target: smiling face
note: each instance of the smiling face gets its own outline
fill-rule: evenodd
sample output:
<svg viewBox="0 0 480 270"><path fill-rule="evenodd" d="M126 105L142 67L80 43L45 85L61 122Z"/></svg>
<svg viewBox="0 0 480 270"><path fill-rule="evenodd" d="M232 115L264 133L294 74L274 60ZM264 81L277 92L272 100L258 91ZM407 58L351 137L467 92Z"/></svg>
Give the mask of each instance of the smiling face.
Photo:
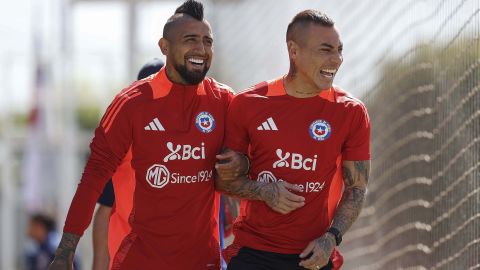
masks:
<svg viewBox="0 0 480 270"><path fill-rule="evenodd" d="M200 83L205 77L210 67L213 55L213 35L209 24L204 19L203 21L197 20L187 15L180 15L184 17L177 20L174 25L170 34L160 40L159 44L163 54L166 55L166 64L167 74L170 80L176 83L186 84L191 85Z"/></svg>
<svg viewBox="0 0 480 270"><path fill-rule="evenodd" d="M301 33L299 37L296 41L288 41L289 53L291 61L294 66L296 78L309 88L316 88L320 90L328 89L332 86L335 75L343 61L343 57L342 53L343 47L339 34L335 27L331 26L325 26L313 23L309 23Z"/></svg>

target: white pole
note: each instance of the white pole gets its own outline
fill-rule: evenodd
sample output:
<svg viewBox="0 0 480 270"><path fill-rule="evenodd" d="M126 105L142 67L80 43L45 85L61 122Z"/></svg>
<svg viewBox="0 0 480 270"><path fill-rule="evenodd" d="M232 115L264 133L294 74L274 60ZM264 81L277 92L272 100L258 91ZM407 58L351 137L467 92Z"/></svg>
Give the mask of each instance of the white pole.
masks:
<svg viewBox="0 0 480 270"><path fill-rule="evenodd" d="M16 206L15 201L16 195L16 191L12 165L14 157L12 149L13 138L12 133L13 126L10 120L11 108L9 105L11 86L11 76L12 58L2 60L3 73L5 77L1 79L4 83L6 92L2 93L4 102L0 105L4 108L0 110L0 121L2 124L3 139L0 140L0 168L2 173L0 177L1 218L1 227L0 245L1 249L0 253L1 269L15 269L16 248L15 233L15 224L16 218L15 213Z"/></svg>
<svg viewBox="0 0 480 270"><path fill-rule="evenodd" d="M137 15L136 6L137 6L135 2L128 2L128 17L127 22L128 26L127 41L128 46L127 51L127 61L128 81L133 80L135 75L134 75L136 70L135 63L137 48L137 25Z"/></svg>
<svg viewBox="0 0 480 270"><path fill-rule="evenodd" d="M61 96L59 107L62 114L57 116L61 126L63 135L61 139L61 145L59 145L60 152L58 164L60 164L59 177L57 180L59 205L59 221L63 222L66 217L67 211L76 188L76 185L80 177L77 171L77 160L76 125L75 112L77 107L74 88L72 84L72 62L71 33L72 29L71 24L71 4L69 0L60 0L58 5L59 17L60 33L57 40L60 42L60 50L55 59L56 84L59 89L57 93Z"/></svg>

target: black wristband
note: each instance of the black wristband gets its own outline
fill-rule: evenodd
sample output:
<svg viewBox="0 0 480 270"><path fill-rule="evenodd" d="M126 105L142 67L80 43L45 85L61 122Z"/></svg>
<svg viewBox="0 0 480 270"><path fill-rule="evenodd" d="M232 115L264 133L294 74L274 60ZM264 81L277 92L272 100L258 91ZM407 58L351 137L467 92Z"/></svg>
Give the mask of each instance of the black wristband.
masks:
<svg viewBox="0 0 480 270"><path fill-rule="evenodd" d="M326 231L329 232L333 235L334 235L336 243L336 246L339 246L342 241L342 236L341 232L337 229L333 227L331 227Z"/></svg>

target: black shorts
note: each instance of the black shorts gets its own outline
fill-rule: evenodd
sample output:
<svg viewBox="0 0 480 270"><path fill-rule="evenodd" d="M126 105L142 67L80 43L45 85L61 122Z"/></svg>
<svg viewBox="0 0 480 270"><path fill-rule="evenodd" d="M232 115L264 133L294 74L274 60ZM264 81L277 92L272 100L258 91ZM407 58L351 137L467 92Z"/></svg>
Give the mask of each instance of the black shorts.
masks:
<svg viewBox="0 0 480 270"><path fill-rule="evenodd" d="M242 247L236 256L232 257L228 265L227 270L304 270L306 269L298 265L300 261L299 254L284 254L262 251L253 249L246 247ZM320 269L323 270L329 270L333 269L333 264L330 260L327 265Z"/></svg>

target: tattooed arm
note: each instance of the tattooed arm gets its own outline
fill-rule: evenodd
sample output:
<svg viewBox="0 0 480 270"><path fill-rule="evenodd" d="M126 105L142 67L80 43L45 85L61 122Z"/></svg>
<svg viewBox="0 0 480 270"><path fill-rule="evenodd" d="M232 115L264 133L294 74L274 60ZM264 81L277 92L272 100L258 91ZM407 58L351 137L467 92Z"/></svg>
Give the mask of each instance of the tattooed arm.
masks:
<svg viewBox="0 0 480 270"><path fill-rule="evenodd" d="M215 187L217 190L232 196L239 197L243 199L256 200L262 200L273 210L282 214L287 214L296 209L303 206L305 201L304 197L296 195L288 190L289 189L300 192L301 190L297 186L284 181L272 183L266 183L250 180L247 176L243 175L235 180L229 181L222 180L219 176L215 180Z"/></svg>
<svg viewBox="0 0 480 270"><path fill-rule="evenodd" d="M73 269L73 264L75 251L78 243L80 239L80 236L73 234L68 233L64 233L55 254L55 257L53 261L49 266L48 270L69 270Z"/></svg>
<svg viewBox="0 0 480 270"><path fill-rule="evenodd" d="M342 167L344 186L345 186L342 198L336 211L331 227L335 228L343 235L348 231L359 215L362 208L366 193L367 185L369 177L370 161L343 161ZM319 269L317 266L321 267L327 264L330 256L336 244L335 236L328 232L319 238L312 241L302 253L299 257L304 258L309 254L313 253L310 258L300 262L300 265L308 269Z"/></svg>
<svg viewBox="0 0 480 270"><path fill-rule="evenodd" d="M369 180L370 161L344 161L342 165L343 177L344 185L345 187L342 198L337 209L333 220L332 227L338 229L343 236L358 217L362 208L366 193L368 180Z"/></svg>
<svg viewBox="0 0 480 270"><path fill-rule="evenodd" d="M297 195L287 190L290 189L299 192L301 192L300 188L294 185L284 181L272 183L267 183L250 180L245 174L233 180L223 180L222 175L219 173L215 180L215 187L217 190L232 196L239 197L243 199L256 200L262 200L273 210L282 214L286 214L304 205L305 198Z"/></svg>

